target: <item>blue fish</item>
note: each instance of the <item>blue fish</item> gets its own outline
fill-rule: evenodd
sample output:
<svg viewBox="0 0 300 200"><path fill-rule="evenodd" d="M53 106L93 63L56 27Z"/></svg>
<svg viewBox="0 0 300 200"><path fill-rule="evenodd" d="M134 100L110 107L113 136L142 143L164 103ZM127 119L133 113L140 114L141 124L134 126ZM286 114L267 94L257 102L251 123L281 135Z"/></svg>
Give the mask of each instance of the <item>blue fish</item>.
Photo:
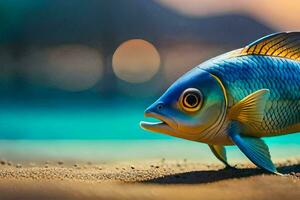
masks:
<svg viewBox="0 0 300 200"><path fill-rule="evenodd" d="M161 133L185 139L208 144L214 155L227 166L230 166L227 160L225 146L235 145L257 166L271 173L279 174L271 159L268 147L261 138L300 132L300 32L282 32L269 35L255 41L243 48L232 51L204 62L185 74L169 87L165 93L145 111L145 116L159 119L158 123L140 122L141 127L147 130Z"/></svg>

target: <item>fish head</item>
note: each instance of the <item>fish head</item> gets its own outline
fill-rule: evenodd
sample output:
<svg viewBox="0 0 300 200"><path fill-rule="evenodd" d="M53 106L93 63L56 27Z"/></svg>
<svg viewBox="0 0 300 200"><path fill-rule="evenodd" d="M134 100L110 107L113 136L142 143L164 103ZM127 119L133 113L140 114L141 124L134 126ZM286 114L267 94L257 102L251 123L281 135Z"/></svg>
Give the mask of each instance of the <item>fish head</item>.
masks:
<svg viewBox="0 0 300 200"><path fill-rule="evenodd" d="M140 125L143 129L190 140L197 140L202 134L216 123L224 111L225 101L224 92L218 80L211 74L199 68L195 68L187 73L170 86L164 94L156 101L145 110L145 116L155 118L159 120L159 122L146 122L142 121Z"/></svg>

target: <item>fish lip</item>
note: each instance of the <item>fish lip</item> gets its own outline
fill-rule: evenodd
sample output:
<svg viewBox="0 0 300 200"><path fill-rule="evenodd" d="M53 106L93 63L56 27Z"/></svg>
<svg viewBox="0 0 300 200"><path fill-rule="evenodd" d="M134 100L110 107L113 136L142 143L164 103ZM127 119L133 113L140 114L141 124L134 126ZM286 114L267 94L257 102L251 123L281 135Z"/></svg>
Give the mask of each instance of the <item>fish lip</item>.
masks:
<svg viewBox="0 0 300 200"><path fill-rule="evenodd" d="M177 127L177 123L172 119L171 118L167 118L161 115L154 112L145 112L145 117L149 117L154 118L160 120L160 122L150 122L142 121L141 120L140 125L143 129L155 132L160 132L165 133L170 132L174 132L176 127Z"/></svg>

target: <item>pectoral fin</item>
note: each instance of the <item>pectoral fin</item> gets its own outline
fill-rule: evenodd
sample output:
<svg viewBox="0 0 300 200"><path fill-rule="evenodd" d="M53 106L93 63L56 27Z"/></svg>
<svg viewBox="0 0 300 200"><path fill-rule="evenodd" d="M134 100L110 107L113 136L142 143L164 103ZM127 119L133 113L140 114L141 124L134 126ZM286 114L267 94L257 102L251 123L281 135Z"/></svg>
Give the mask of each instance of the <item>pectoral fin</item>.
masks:
<svg viewBox="0 0 300 200"><path fill-rule="evenodd" d="M218 145L209 145L210 148L213 153L217 158L219 160L225 164L227 168L228 167L232 167L228 164L227 159L226 150L224 146Z"/></svg>
<svg viewBox="0 0 300 200"><path fill-rule="evenodd" d="M230 136L233 141L238 147L254 164L263 169L276 174L279 174L276 169L271 159L271 158L268 147L264 142L264 141L259 138L252 137L246 136L241 135L239 131L239 122L234 121L233 123L232 121L229 127L229 131L228 131Z"/></svg>
<svg viewBox="0 0 300 200"><path fill-rule="evenodd" d="M247 96L239 102L234 105L229 111L229 119L238 121L245 125L250 126L253 128L257 129L260 125L263 118L266 102L269 97L270 90L266 89L261 89Z"/></svg>

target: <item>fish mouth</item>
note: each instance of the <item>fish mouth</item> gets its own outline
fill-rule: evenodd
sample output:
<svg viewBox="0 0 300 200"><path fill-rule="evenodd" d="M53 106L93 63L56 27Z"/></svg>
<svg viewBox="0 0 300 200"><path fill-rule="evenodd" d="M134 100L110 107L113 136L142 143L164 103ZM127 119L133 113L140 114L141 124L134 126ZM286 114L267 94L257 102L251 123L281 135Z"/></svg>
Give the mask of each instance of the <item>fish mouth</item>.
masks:
<svg viewBox="0 0 300 200"><path fill-rule="evenodd" d="M175 132L175 130L176 129L172 128L177 126L174 120L165 117L156 113L152 112L146 112L145 115L146 117L150 117L159 120L159 122L150 122L142 121L140 122L140 126L144 129L149 131L163 133L167 134L171 134Z"/></svg>

